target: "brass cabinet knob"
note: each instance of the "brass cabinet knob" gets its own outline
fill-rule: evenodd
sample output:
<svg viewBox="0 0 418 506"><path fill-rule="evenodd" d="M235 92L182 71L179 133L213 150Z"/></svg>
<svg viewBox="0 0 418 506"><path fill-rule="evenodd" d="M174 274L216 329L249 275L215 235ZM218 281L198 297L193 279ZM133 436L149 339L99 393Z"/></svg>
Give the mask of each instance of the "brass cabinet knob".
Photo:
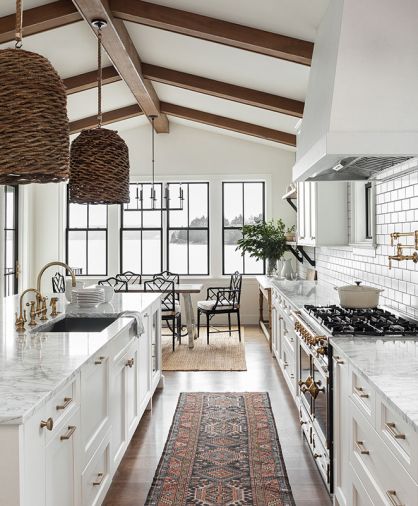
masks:
<svg viewBox="0 0 418 506"><path fill-rule="evenodd" d="M127 367L132 368L134 364L134 358L132 358L128 360L127 361L125 365Z"/></svg>
<svg viewBox="0 0 418 506"><path fill-rule="evenodd" d="M43 428L47 428L47 430L52 431L54 424L53 420L50 416L45 422L45 420L41 420L40 427Z"/></svg>

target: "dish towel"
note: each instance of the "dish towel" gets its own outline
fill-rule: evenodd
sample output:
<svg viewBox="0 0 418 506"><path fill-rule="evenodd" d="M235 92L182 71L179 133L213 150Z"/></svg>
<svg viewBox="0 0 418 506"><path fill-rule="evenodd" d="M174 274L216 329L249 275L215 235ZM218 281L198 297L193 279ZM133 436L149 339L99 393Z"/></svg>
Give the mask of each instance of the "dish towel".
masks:
<svg viewBox="0 0 418 506"><path fill-rule="evenodd" d="M143 334L145 330L140 312L136 311L125 311L121 313L120 313L119 317L130 317L134 319L136 323L136 333L137 337L138 337Z"/></svg>

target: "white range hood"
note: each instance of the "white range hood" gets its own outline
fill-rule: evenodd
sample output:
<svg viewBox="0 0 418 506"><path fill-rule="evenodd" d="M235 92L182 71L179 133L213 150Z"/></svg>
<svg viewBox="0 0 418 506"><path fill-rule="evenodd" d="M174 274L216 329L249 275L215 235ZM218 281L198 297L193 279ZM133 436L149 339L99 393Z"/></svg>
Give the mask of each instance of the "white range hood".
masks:
<svg viewBox="0 0 418 506"><path fill-rule="evenodd" d="M418 0L330 0L330 4L319 29L315 43L307 95L301 129L297 137L297 152L293 175L294 181L315 180L345 180L368 179L381 170L418 154Z"/></svg>

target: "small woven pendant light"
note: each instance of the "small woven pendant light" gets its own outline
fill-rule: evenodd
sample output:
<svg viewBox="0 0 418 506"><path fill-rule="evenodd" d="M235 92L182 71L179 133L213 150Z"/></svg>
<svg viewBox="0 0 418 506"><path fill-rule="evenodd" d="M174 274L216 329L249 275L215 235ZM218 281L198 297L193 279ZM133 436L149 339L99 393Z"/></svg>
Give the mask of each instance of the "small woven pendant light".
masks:
<svg viewBox="0 0 418 506"><path fill-rule="evenodd" d="M128 203L130 199L129 190L129 159L128 148L125 142L115 131L100 127L102 123L101 100L102 72L101 57L101 29L106 26L106 21L96 20L91 23L98 29L98 105L97 128L82 131L76 139L72 142L70 156L69 200L73 203L106 204L117 204Z"/></svg>
<svg viewBox="0 0 418 506"><path fill-rule="evenodd" d="M0 49L0 184L14 184L58 182L67 179L69 174L69 125L66 106L67 102L65 87L59 76L48 60L41 55L21 49L22 45L22 0L16 0L16 41L15 48Z"/></svg>

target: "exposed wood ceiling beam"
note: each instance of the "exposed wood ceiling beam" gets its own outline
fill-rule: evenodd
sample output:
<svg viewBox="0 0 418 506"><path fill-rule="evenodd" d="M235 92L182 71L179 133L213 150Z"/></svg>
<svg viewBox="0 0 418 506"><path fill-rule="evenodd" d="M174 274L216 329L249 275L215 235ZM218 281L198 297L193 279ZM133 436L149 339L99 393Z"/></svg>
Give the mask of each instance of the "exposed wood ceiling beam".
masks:
<svg viewBox="0 0 418 506"><path fill-rule="evenodd" d="M161 102L161 110L167 114L196 122L205 124L220 128L229 130L244 134L261 138L272 141L291 146L296 146L296 136L288 133L245 122L217 115L177 105Z"/></svg>
<svg viewBox="0 0 418 506"><path fill-rule="evenodd" d="M88 90L97 87L97 70L93 71L82 74L65 79L64 80L64 84L66 88L67 95L68 95ZM102 68L102 84L109 84L122 80L116 69L112 66Z"/></svg>
<svg viewBox="0 0 418 506"><path fill-rule="evenodd" d="M140 0L110 0L112 11L115 17L125 20L150 26L242 49L306 65L311 65L313 43L295 38L269 32L177 9L147 2Z"/></svg>
<svg viewBox="0 0 418 506"><path fill-rule="evenodd" d="M143 113L139 106L140 105L135 104L130 106L125 107L112 111L104 112L102 116L102 124L105 125L128 119L134 117L142 115ZM80 132L85 129L93 128L97 126L97 114L86 118L84 118L70 122L70 134L74 134Z"/></svg>
<svg viewBox="0 0 418 506"><path fill-rule="evenodd" d="M303 113L304 103L299 101L259 91L206 78L149 64L143 62L143 69L144 77L153 81L175 86L186 89L253 106L267 109L273 111L298 117L302 117Z"/></svg>
<svg viewBox="0 0 418 506"><path fill-rule="evenodd" d="M145 78L154 81L229 100L297 117L302 117L303 113L304 103L299 101L255 90L189 74L145 63L142 63L142 70ZM97 85L97 73L95 71L65 79L64 82L68 94L84 91L93 88ZM116 70L111 66L103 69L103 83L107 84L115 82L121 79Z"/></svg>
<svg viewBox="0 0 418 506"><path fill-rule="evenodd" d="M35 34L69 24L82 20L82 18L73 4L67 0L58 0L58 1L30 9L24 10L23 17L23 35L26 36ZM15 14L0 18L0 43L12 42L15 38L15 25L16 21Z"/></svg>
<svg viewBox="0 0 418 506"><path fill-rule="evenodd" d="M265 139L294 147L296 144L296 136L288 133L216 115L172 104L161 102L161 111L167 114L189 120L240 133ZM109 124L144 114L137 104L108 112L103 114L103 124ZM97 123L97 116L90 116L70 123L70 134L77 133L84 129L96 127Z"/></svg>
<svg viewBox="0 0 418 506"><path fill-rule="evenodd" d="M107 21L107 27L102 30L102 44L114 66L131 91L143 111L148 117L152 115L157 116L154 123L156 132L163 133L167 133L169 128L167 117L160 112L160 106L158 97L153 87L152 83L144 78L142 71L140 58L124 24L123 21L114 18L109 8L107 0L73 0L74 4L90 26L91 21L95 19L101 19Z"/></svg>

